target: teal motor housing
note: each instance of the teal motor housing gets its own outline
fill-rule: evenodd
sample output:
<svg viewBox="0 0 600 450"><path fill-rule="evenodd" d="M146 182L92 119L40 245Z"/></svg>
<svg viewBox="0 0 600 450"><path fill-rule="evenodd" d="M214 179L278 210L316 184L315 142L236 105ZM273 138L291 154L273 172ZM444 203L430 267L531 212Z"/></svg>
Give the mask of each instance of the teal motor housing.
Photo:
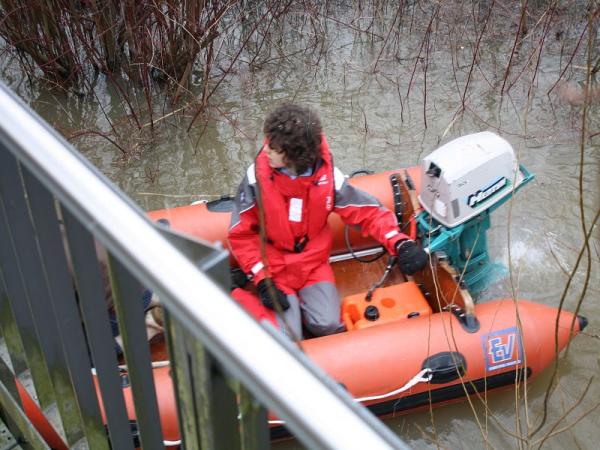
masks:
<svg viewBox="0 0 600 450"><path fill-rule="evenodd" d="M488 249L487 232L491 225L490 215L535 177L524 166L517 163L512 147L508 142L492 132L483 132L461 137L442 146L425 158L422 163L421 188L418 198L423 210L416 217L418 234L423 246L429 253L445 259L456 269L463 287L474 293L481 291L506 273L504 265L490 261Z"/></svg>

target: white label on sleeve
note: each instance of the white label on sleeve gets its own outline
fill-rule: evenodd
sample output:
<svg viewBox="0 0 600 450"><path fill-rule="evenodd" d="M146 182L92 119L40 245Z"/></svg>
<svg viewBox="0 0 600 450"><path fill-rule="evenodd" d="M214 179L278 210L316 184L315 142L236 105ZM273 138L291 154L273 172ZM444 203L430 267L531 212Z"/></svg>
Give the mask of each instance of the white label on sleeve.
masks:
<svg viewBox="0 0 600 450"><path fill-rule="evenodd" d="M289 221L296 222L301 222L302 218L302 210L303 200L299 198L291 198L289 206Z"/></svg>
<svg viewBox="0 0 600 450"><path fill-rule="evenodd" d="M400 233L396 230L393 230L389 232L383 236L387 239L389 239L394 236Z"/></svg>
<svg viewBox="0 0 600 450"><path fill-rule="evenodd" d="M264 268L264 264L261 262L257 262L251 269L251 270L254 275L258 274L258 272Z"/></svg>

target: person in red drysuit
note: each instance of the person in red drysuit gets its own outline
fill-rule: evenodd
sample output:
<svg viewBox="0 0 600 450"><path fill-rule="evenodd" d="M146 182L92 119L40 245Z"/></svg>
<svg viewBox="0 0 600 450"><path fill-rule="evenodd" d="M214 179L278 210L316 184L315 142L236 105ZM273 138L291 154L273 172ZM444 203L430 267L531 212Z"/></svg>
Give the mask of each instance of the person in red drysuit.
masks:
<svg viewBox="0 0 600 450"><path fill-rule="evenodd" d="M395 216L371 195L350 185L340 170L333 165L332 157L318 117L314 112L301 106L288 104L280 107L267 116L263 129L265 137L263 146L254 163L248 169L235 198L228 238L231 250L243 271L251 275L262 304L268 308L278 310L274 302L278 302L286 322L295 337L302 337L302 323L313 336L322 336L344 330L340 320L340 304L333 273L328 261L332 244L332 233L327 223L328 214L335 212L348 224L358 226L382 244L390 254L397 255L401 270L409 275L424 267L428 259L426 253L404 234L399 231ZM260 238L264 238L263 251Z"/></svg>

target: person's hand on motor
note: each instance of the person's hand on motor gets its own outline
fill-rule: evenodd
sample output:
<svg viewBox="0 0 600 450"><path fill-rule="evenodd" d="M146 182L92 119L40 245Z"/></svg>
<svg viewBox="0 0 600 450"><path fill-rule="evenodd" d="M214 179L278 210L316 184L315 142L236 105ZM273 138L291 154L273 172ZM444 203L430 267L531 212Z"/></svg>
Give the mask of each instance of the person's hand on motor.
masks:
<svg viewBox="0 0 600 450"><path fill-rule="evenodd" d="M421 248L417 245L415 241L408 239L399 241L396 245L396 250L398 261L398 266L403 273L407 275L411 275L425 267L428 261L428 254Z"/></svg>
<svg viewBox="0 0 600 450"><path fill-rule="evenodd" d="M290 306L289 302L285 293L278 288L271 278L265 278L258 283L257 290L259 297L263 305L268 308L276 311L277 309L274 301L278 302L282 310L286 311Z"/></svg>

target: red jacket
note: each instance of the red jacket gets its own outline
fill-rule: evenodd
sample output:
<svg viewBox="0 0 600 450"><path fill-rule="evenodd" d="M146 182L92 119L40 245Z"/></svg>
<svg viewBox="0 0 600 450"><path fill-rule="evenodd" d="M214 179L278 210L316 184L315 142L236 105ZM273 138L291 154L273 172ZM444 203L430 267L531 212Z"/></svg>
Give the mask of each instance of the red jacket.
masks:
<svg viewBox="0 0 600 450"><path fill-rule="evenodd" d="M312 175L292 178L269 166L267 155L261 151L254 164L250 166L237 194L228 237L231 249L243 272L252 273L255 283L270 275L280 288L288 293L293 293L305 286L318 281L334 281L328 261L332 243L332 234L327 222L328 215L335 210L347 224L360 226L363 232L369 234L384 245L389 252L394 254L397 240L409 238L399 232L394 214L385 208L372 196L348 184L340 170L333 167L327 140L323 136L321 144L321 162ZM267 241L265 247L266 263L262 258L260 245L257 191L263 207Z"/></svg>

